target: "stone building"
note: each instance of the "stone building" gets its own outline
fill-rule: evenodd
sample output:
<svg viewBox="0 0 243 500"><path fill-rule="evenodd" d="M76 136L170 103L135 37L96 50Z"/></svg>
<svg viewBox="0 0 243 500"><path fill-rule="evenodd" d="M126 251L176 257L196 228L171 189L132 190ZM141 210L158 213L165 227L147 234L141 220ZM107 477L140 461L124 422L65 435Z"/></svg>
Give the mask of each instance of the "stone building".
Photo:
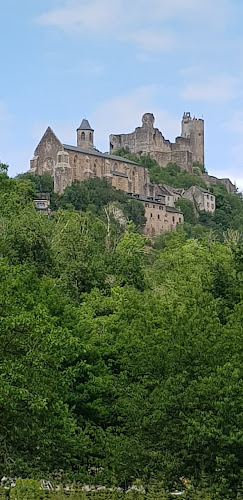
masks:
<svg viewBox="0 0 243 500"><path fill-rule="evenodd" d="M175 202L179 199L181 198L181 190L176 189L170 186L168 186L164 184L155 184L154 187L154 195L157 199L161 199L166 205L171 207L175 207Z"/></svg>
<svg viewBox="0 0 243 500"><path fill-rule="evenodd" d="M48 193L38 193L38 198L37 198L33 200L36 208L39 211L47 215L49 215L51 211L50 210L50 194Z"/></svg>
<svg viewBox="0 0 243 500"><path fill-rule="evenodd" d="M165 139L160 130L154 127L154 116L150 113L145 113L142 118L142 127L137 127L134 132L128 134L110 135L110 154L114 153L118 149L123 148L128 149L131 153L140 154L150 154L157 162L161 167L165 167L169 162L176 163L182 169L192 172L192 167L194 162L198 162L204 166L204 120L191 117L190 113L184 113L182 120L181 131L181 135L175 139L175 143L171 143L170 141Z"/></svg>
<svg viewBox="0 0 243 500"><path fill-rule="evenodd" d="M168 206L162 202L158 199L148 198L142 196L138 196L137 199L142 202L145 208L145 212L146 222L144 230L144 234L149 237L153 237L162 234L163 232L176 230L177 225L183 223L184 219L183 215L180 210L174 207Z"/></svg>
<svg viewBox="0 0 243 500"><path fill-rule="evenodd" d="M33 158L30 163L30 173L41 175L47 171L54 179L54 190L61 194L67 186L72 184L75 180L82 181L89 178L99 177L109 179L113 186L128 193L134 194L151 195L152 186L150 182L148 171L146 168L127 159L121 157L104 154L96 150L93 143L94 137L94 131L90 126L89 122L85 118L77 130L77 146L64 144L59 140L50 127L48 127L36 149Z"/></svg>
<svg viewBox="0 0 243 500"><path fill-rule="evenodd" d="M216 204L215 201L215 197L211 192L204 189L198 186L191 186L190 188L186 190L182 193L182 197L192 201L199 210L209 212L213 214L215 212L215 208Z"/></svg>

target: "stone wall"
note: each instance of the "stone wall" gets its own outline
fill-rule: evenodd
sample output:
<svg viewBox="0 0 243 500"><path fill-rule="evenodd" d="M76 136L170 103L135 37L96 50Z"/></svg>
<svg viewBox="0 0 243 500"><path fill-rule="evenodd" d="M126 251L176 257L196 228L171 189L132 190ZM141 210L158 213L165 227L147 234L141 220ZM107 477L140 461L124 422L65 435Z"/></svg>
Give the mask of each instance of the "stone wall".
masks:
<svg viewBox="0 0 243 500"><path fill-rule="evenodd" d="M62 144L49 126L37 147L35 151L34 156L30 163L30 172L35 174L41 175L46 172L53 176L54 176L54 167L57 160L57 156L58 152L64 149Z"/></svg>
<svg viewBox="0 0 243 500"><path fill-rule="evenodd" d="M94 150L86 151L74 146L64 145L59 141L52 130L48 128L36 149L34 158L31 161L30 172L36 174L41 175L45 172L50 173L54 178L54 188L56 192L62 193L66 186L70 185L75 180L82 181L86 179L96 177L109 179L113 186L128 193L139 194L146 196L150 194L150 183L148 170L144 167L128 160L122 158L100 153Z"/></svg>
<svg viewBox="0 0 243 500"><path fill-rule="evenodd" d="M150 237L156 236L163 233L163 232L176 230L177 224L184 222L183 214L177 210L157 202L150 200L143 201L145 209L145 216L147 220L144 230L144 234Z"/></svg>
<svg viewBox="0 0 243 500"><path fill-rule="evenodd" d="M142 127L137 127L134 132L128 134L110 135L110 150L111 154L121 148L128 149L131 153L140 154L150 154L158 163L161 167L165 167L170 162L177 163L181 168L191 172L192 170L193 156L190 137L177 137L174 144L164 138L161 132L156 128L154 128L154 116L147 112L142 118Z"/></svg>
<svg viewBox="0 0 243 500"><path fill-rule="evenodd" d="M204 173L203 172L202 177L205 182L207 186L214 185L218 183L222 183L225 187L228 193L235 193L236 191L236 186L227 178L221 178L221 179L214 176L212 176L206 173Z"/></svg>
<svg viewBox="0 0 243 500"><path fill-rule="evenodd" d="M204 120L193 117L192 119L190 113L184 113L182 120L181 137L189 139L190 146L192 153L192 162L197 162L204 166Z"/></svg>

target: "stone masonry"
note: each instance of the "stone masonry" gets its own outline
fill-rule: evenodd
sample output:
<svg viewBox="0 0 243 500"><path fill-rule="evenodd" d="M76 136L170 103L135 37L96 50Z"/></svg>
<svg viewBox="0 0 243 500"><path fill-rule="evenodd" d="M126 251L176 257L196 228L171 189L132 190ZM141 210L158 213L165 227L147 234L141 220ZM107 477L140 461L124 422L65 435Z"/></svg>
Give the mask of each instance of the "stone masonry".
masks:
<svg viewBox="0 0 243 500"><path fill-rule="evenodd" d="M165 139L160 130L154 127L154 116L150 113L145 113L142 118L142 127L137 127L134 132L128 134L110 135L110 153L112 154L117 150L121 148L128 149L131 153L140 154L150 154L158 163L161 167L165 167L169 162L176 163L182 169L192 172L192 167L194 162L198 162L204 166L204 121L201 119L191 118L190 113L184 113L182 120L182 128L181 135L175 139L175 143L171 143L170 141Z"/></svg>
<svg viewBox="0 0 243 500"><path fill-rule="evenodd" d="M30 163L30 173L41 175L46 172L50 174L54 179L54 190L59 193L62 193L66 187L76 180L81 181L94 177L107 178L112 184L116 188L132 194L151 195L151 188L153 190L149 177L148 170L142 166L119 156L118 157L102 153L96 150L93 145L93 132L87 120L83 120L80 126L77 130L77 146L62 144L49 126L35 151L34 156Z"/></svg>

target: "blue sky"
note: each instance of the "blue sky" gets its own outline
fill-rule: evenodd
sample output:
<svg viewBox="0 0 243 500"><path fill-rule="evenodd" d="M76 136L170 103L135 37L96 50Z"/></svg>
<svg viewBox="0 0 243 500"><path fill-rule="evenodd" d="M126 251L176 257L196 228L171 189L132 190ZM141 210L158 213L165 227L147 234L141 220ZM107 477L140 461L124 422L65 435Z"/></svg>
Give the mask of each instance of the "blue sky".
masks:
<svg viewBox="0 0 243 500"><path fill-rule="evenodd" d="M0 38L1 64L0 93L0 159L10 165L10 176L28 170L30 159L47 126L51 126L62 142L76 144L76 129L83 117L88 118L95 131L95 144L98 149L108 152L108 137L110 133L127 133L140 125L142 113L154 112L157 126L166 138L172 140L180 134L180 123L183 112L188 111L199 118L203 115L205 122L206 167L212 175L230 177L243 190L243 29L242 24L243 0L9 0L0 4L1 26Z"/></svg>

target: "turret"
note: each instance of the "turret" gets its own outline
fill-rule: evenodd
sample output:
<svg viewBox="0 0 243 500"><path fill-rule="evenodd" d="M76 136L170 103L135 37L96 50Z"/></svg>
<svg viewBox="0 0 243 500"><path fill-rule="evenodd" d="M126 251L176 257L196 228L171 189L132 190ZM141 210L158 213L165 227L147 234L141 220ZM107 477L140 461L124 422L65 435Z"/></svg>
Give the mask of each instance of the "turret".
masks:
<svg viewBox="0 0 243 500"><path fill-rule="evenodd" d="M93 138L94 140L94 131L91 127L87 119L83 119L80 126L77 130L77 147L81 149L91 150L94 149Z"/></svg>
<svg viewBox="0 0 243 500"><path fill-rule="evenodd" d="M204 165L204 120L195 118L195 117L191 118L190 112L185 112L182 119L182 130L181 135L182 137L190 139L190 143L192 154L192 161L200 163L202 165Z"/></svg>

